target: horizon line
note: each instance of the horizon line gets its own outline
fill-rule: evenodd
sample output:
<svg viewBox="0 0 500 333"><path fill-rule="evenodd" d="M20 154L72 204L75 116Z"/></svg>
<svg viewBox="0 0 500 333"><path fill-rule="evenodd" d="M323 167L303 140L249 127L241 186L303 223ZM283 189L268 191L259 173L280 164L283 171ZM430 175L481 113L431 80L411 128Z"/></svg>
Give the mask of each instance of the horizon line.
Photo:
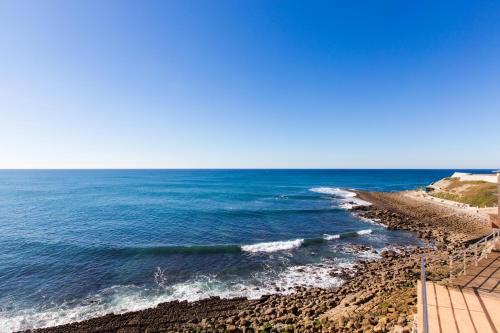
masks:
<svg viewBox="0 0 500 333"><path fill-rule="evenodd" d="M389 167L385 168L377 167L354 167L350 168L342 167L338 168L334 167L328 168L329 167L307 168L296 168L276 167L236 168L227 167L217 168L204 167L196 168L189 167L163 168L149 168L145 167L131 168L108 167L100 168L66 168L62 167L60 168L0 168L0 171L20 171L24 170L29 171L38 171L76 170L74 171L83 170L93 170L97 171L116 170L159 170L157 171L166 170L491 170L492 173L499 169L498 167L486 168L472 167L474 168L460 167L425 167L421 168L403 167Z"/></svg>

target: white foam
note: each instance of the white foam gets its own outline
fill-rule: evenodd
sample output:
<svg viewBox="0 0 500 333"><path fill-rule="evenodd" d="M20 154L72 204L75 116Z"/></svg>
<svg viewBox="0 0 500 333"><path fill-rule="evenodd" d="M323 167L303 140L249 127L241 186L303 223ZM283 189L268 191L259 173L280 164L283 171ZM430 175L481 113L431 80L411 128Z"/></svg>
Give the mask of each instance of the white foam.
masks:
<svg viewBox="0 0 500 333"><path fill-rule="evenodd" d="M363 250L365 251L361 251L357 254L357 258L369 261L373 261L377 260L381 258L381 256L377 251L369 250Z"/></svg>
<svg viewBox="0 0 500 333"><path fill-rule="evenodd" d="M258 252L274 252L279 251L288 250L300 247L303 243L305 239L296 239L294 240L284 241L266 242L249 245L242 245L241 247L242 251L255 253Z"/></svg>
<svg viewBox="0 0 500 333"><path fill-rule="evenodd" d="M351 198L356 196L356 193L345 190L339 188L325 187L316 187L309 190L312 192L333 195L338 197L347 198Z"/></svg>
<svg viewBox="0 0 500 333"><path fill-rule="evenodd" d="M186 283L175 285L164 293L153 295L150 294L147 289L132 285L124 286L114 286L103 290L98 294L93 296L91 299L97 301L94 303L80 304L75 306L64 303L60 305L40 310L34 309L26 309L9 313L0 313L0 332L10 332L29 329L55 326L102 316L109 313L113 313L118 314L130 311L137 311L156 306L160 303L165 302L172 301L176 299L192 301L198 299L203 298L203 296L210 297L210 293L202 293L204 281L198 281L194 283Z"/></svg>
<svg viewBox="0 0 500 333"><path fill-rule="evenodd" d="M364 229L366 230L362 230L355 232L359 235L363 235L370 234L372 233L372 230L370 229Z"/></svg>
<svg viewBox="0 0 500 333"><path fill-rule="evenodd" d="M355 205L349 202L345 202L345 203L340 204L340 207L344 209L349 210L353 209L355 206Z"/></svg>
<svg viewBox="0 0 500 333"><path fill-rule="evenodd" d="M350 198L349 200L345 200L345 202L340 205L341 208L349 210L355 207L364 206L370 206L371 204L371 203L361 199L357 198Z"/></svg>
<svg viewBox="0 0 500 333"><path fill-rule="evenodd" d="M339 239L340 237L340 235L338 234L334 235L324 234L323 237L325 240L330 240Z"/></svg>
<svg viewBox="0 0 500 333"><path fill-rule="evenodd" d="M380 226L386 228L388 228L388 226L384 224L380 223L380 219L372 219L357 215L356 215L359 219L363 221L371 224Z"/></svg>
<svg viewBox="0 0 500 333"><path fill-rule="evenodd" d="M340 286L343 282L340 278L331 276L332 268L334 267L327 265L323 266L313 265L306 265L304 266L299 266L291 267L282 274L278 280L278 286L280 287L281 293L289 293L293 292L293 288L301 286L310 287L331 288Z"/></svg>
<svg viewBox="0 0 500 333"><path fill-rule="evenodd" d="M341 252L350 254L354 256L355 258L364 260L368 261L372 261L377 260L381 258L380 251L376 249L372 248L360 248L352 244L344 244L342 245L333 247L331 248ZM354 265L354 263L347 263L350 265Z"/></svg>
<svg viewBox="0 0 500 333"><path fill-rule="evenodd" d="M250 280L241 281L223 282L215 276L200 276L194 279L157 289L149 289L145 287L133 285L123 285L115 286L101 290L98 294L88 298L94 302L81 302L77 305L71 305L66 303L49 308L39 309L30 308L22 310L18 309L0 312L0 332L4 333L22 330L55 326L102 316L109 313L119 314L130 311L137 311L156 306L160 303L176 300L194 301L215 296L225 298L246 297L252 299L257 299L263 295L276 293L289 294L294 292L296 287L311 287L330 288L339 286L344 282L340 278L329 275L335 266L320 264L317 265L292 266L281 272L276 272L271 269L254 274Z"/></svg>
<svg viewBox="0 0 500 333"><path fill-rule="evenodd" d="M349 210L355 207L362 206L370 206L371 204L370 202L357 198L357 194L353 192L344 189L329 187L316 187L308 190L312 192L331 195L339 199L340 203L340 207L344 209Z"/></svg>

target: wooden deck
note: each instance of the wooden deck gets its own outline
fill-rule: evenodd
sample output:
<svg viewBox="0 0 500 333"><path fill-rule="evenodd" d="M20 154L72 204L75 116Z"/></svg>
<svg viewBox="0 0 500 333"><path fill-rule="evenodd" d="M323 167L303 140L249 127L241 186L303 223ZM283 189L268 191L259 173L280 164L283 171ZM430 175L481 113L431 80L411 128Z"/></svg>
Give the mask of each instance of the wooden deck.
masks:
<svg viewBox="0 0 500 333"><path fill-rule="evenodd" d="M497 250L489 254L488 257L478 262L478 266L469 266L466 271L466 274L458 277L453 280L451 284L461 288L471 288L490 293L494 293L500 296L500 252ZM499 316L500 314L500 308L499 310Z"/></svg>
<svg viewBox="0 0 500 333"><path fill-rule="evenodd" d="M426 282L429 326L429 333L491 333L500 332L500 252L494 251L486 258L479 262L477 267L473 266L467 269L467 274L454 279L450 285L438 285L432 282ZM418 287L418 332L423 332L423 310L421 290L421 283L419 280Z"/></svg>

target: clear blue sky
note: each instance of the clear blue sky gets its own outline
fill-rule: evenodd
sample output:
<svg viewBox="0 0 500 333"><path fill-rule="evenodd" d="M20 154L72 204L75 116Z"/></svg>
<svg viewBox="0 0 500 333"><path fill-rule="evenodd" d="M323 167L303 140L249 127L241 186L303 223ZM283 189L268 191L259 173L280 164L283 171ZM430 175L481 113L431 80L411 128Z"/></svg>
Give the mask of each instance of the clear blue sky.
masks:
<svg viewBox="0 0 500 333"><path fill-rule="evenodd" d="M96 1L0 0L0 168L144 168L208 167L369 168L373 167L446 168L494 168L500 166L500 1L236 1Z"/></svg>

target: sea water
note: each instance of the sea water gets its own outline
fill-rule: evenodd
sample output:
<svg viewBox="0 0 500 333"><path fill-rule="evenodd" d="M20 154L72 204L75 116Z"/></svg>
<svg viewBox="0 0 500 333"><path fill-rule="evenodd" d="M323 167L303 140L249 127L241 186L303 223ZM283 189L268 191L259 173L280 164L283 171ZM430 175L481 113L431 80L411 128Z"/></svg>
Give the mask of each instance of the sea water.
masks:
<svg viewBox="0 0 500 333"><path fill-rule="evenodd" d="M412 233L388 230L375 222L358 217L349 210L353 205L368 204L356 198L351 189L395 191L417 188L452 174L454 170L2 170L0 174L0 332L57 325L90 318L112 312L116 313L147 308L169 300L196 300L212 296L256 298L271 292L292 293L295 286L335 287L343 281L330 275L332 268L352 266L357 260L376 259L383 249L395 245L414 245L420 243ZM355 245L369 246L370 250L352 251Z"/></svg>

